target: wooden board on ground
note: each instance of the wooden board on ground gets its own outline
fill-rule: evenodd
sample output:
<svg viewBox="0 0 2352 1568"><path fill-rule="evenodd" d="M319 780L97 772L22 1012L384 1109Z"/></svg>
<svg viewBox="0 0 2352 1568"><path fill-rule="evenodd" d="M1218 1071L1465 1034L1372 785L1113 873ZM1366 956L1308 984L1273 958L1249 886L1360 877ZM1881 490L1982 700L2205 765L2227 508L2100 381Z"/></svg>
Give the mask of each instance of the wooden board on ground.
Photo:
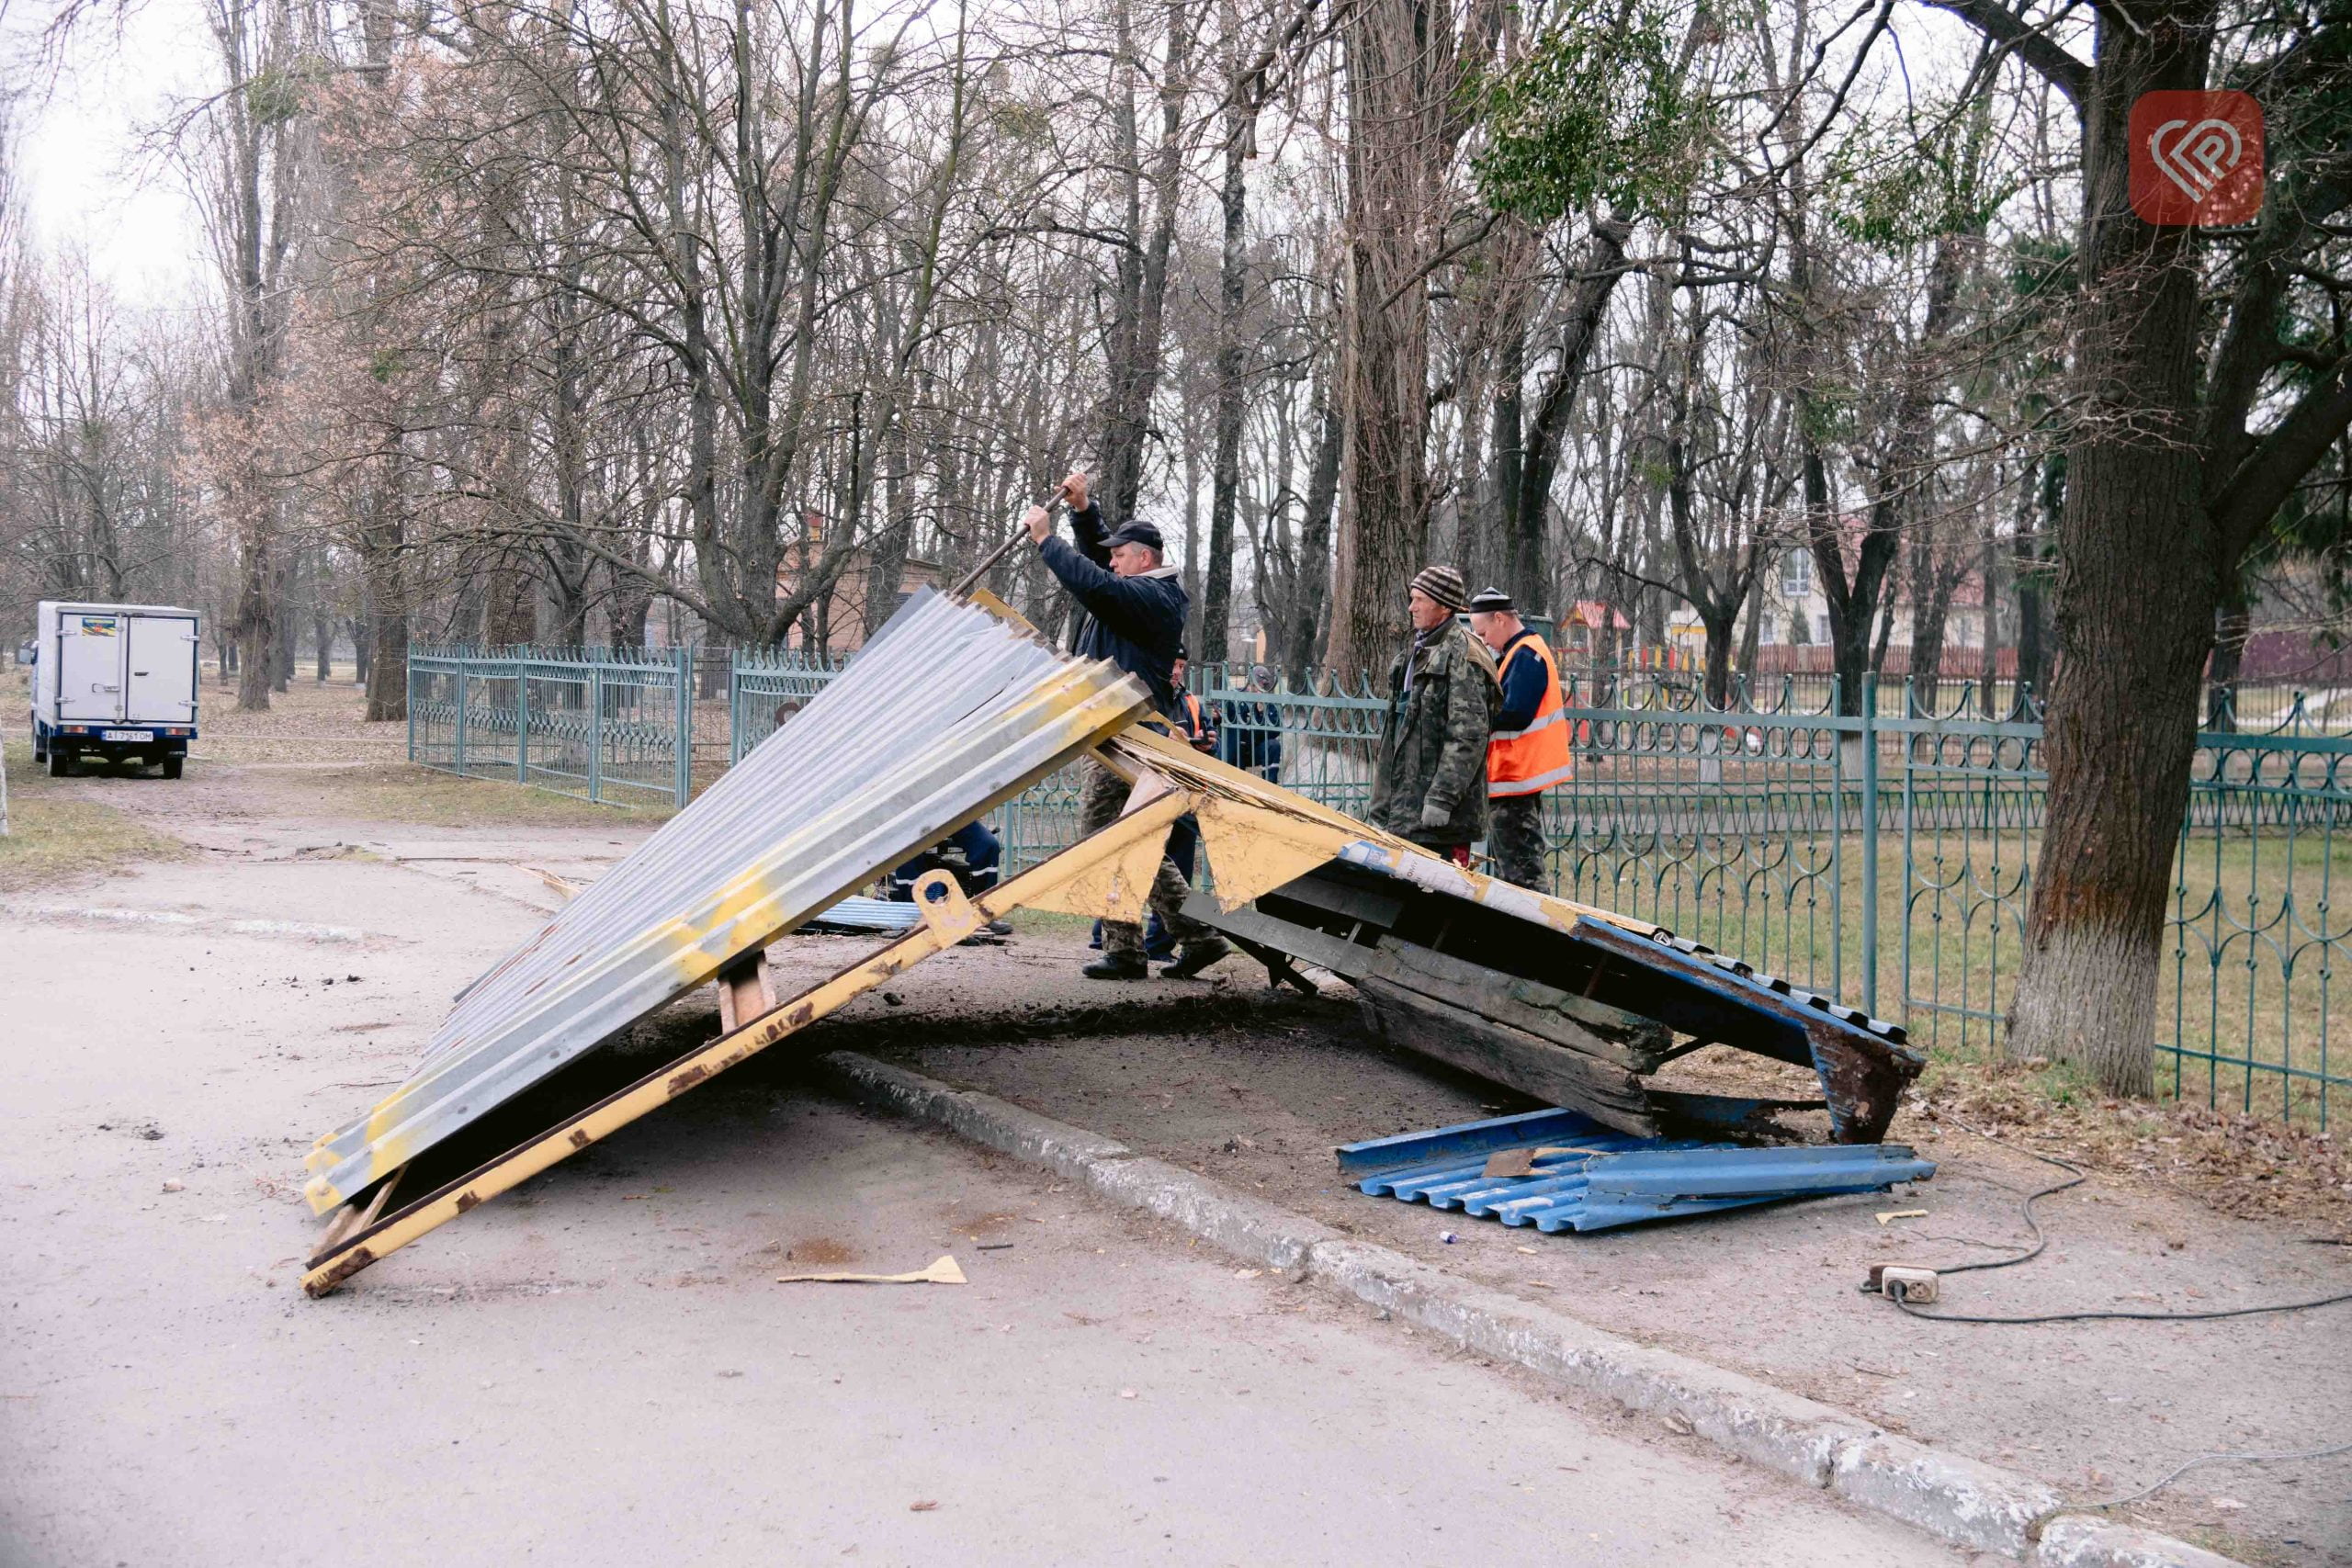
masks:
<svg viewBox="0 0 2352 1568"><path fill-rule="evenodd" d="M1637 1077L1633 1073L1513 1027L1371 976L1357 981L1368 1026L1382 1039L1520 1090L1553 1105L1580 1111L1618 1130L1638 1136L1659 1136L1660 1128Z"/></svg>
<svg viewBox="0 0 2352 1568"><path fill-rule="evenodd" d="M1537 982L1498 971L1392 937L1382 937L1367 975L1447 1004L1494 1020L1629 1073L1653 1072L1675 1044L1672 1032L1663 1023Z"/></svg>

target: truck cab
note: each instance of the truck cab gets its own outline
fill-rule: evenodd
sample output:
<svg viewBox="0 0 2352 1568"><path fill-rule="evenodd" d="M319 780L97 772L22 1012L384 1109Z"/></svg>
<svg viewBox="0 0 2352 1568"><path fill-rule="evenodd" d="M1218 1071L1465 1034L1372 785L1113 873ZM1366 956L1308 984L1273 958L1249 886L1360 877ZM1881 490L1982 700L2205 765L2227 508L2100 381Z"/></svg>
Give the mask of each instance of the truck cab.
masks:
<svg viewBox="0 0 2352 1568"><path fill-rule="evenodd" d="M198 612L173 606L43 601L38 605L31 721L36 761L45 761L52 776L67 776L81 759L159 766L166 778L180 778L189 741L198 734L199 630Z"/></svg>

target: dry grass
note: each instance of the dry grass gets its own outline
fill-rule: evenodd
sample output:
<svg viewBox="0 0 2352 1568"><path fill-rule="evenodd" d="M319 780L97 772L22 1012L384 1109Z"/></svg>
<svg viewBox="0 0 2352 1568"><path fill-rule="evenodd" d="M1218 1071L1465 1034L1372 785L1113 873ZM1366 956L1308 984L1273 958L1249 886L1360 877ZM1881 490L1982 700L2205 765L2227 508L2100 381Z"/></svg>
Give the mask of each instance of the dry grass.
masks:
<svg viewBox="0 0 2352 1568"><path fill-rule="evenodd" d="M444 827L495 825L562 827L650 823L665 819L673 812L594 803L501 781L463 778L401 761L320 769L289 769L271 773L271 789L293 810L329 818Z"/></svg>
<svg viewBox="0 0 2352 1568"><path fill-rule="evenodd" d="M183 858L193 852L177 839L154 831L121 810L74 796L32 764L28 740L11 740L4 747L8 798L8 835L0 838L0 895L19 894L82 877L116 872L136 863Z"/></svg>
<svg viewBox="0 0 2352 1568"><path fill-rule="evenodd" d="M2239 1217L2287 1222L2317 1237L2352 1243L2352 1158L2337 1137L2278 1121L2189 1104L2119 1101L2087 1089L2080 1074L2062 1065L1996 1063L1939 1052L1915 1090L1908 1112L1933 1123L1950 1122L2103 1172L2169 1189Z"/></svg>

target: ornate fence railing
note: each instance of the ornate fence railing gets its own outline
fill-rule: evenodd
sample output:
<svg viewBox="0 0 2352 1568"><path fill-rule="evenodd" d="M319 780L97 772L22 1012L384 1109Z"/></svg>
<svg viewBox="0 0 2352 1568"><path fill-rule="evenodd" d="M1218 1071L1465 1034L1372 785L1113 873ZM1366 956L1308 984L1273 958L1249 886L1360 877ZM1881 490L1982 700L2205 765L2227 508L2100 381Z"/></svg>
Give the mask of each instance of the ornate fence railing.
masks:
<svg viewBox="0 0 2352 1568"><path fill-rule="evenodd" d="M675 806L691 790L693 654L686 649L474 648L434 646L411 649L408 669L409 757L413 761L467 776L504 779L598 802L641 806Z"/></svg>
<svg viewBox="0 0 2352 1568"><path fill-rule="evenodd" d="M1979 1050L1993 1041L2013 992L2045 802L2041 727L2030 702L2000 720L1975 712L1976 685L1870 681L1848 715L1833 684L1764 680L1711 709L1689 674L1604 671L1568 678L1577 777L1546 796L1554 889L1661 924L1901 1021L1930 1043ZM2158 1061L2166 1093L2321 1124L2352 1079L2331 1055L2335 973L2351 938L2352 746L2290 705L2274 731L2200 731L2165 936ZM432 649L411 655L411 759L469 776L504 778L604 802L675 807L694 791L695 656L686 649ZM1218 731L1218 756L1353 815L1367 807L1387 704L1335 680L1304 691L1250 689L1244 671L1195 667L1193 682ZM788 649L732 652L722 701L707 667L704 750L737 761L846 662ZM1070 768L992 811L1010 873L1035 863L1077 837L1077 775Z"/></svg>

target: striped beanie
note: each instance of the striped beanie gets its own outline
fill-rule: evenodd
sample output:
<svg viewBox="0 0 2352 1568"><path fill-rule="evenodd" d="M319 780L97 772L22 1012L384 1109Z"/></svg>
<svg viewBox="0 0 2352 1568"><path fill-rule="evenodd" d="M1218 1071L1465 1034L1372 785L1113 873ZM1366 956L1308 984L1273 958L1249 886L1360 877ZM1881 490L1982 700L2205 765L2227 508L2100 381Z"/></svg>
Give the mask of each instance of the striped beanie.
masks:
<svg viewBox="0 0 2352 1568"><path fill-rule="evenodd" d="M1419 591L1448 610L1459 612L1465 608L1468 593L1465 581L1460 572L1451 566L1433 565L1422 569L1413 579L1410 586Z"/></svg>

